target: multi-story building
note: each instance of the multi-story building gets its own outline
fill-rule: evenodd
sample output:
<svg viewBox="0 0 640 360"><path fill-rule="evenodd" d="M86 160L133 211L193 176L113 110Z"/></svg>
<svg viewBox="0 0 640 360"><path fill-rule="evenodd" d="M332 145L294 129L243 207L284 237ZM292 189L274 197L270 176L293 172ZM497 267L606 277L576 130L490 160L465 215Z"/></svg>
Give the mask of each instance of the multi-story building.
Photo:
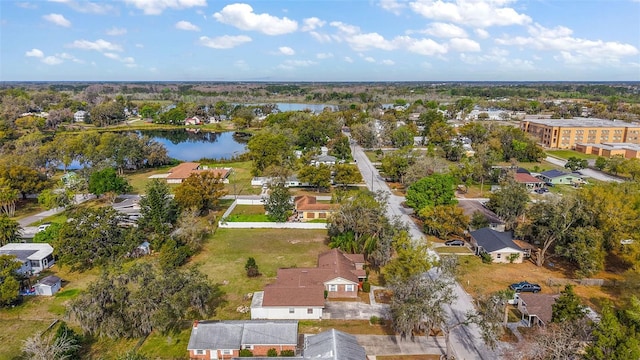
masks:
<svg viewBox="0 0 640 360"><path fill-rule="evenodd" d="M519 123L522 130L532 135L538 139L539 144L547 148L568 149L574 149L577 144L590 143L588 144L615 143L623 143L640 144L640 125L635 123L629 123L618 120L610 120L591 118L555 119L535 119L527 118Z"/></svg>

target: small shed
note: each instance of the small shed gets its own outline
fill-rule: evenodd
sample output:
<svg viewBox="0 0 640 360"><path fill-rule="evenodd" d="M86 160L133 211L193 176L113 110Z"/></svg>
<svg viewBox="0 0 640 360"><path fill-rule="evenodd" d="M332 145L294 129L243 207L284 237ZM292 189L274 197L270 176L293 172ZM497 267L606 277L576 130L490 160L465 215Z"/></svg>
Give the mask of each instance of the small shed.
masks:
<svg viewBox="0 0 640 360"><path fill-rule="evenodd" d="M60 290L61 286L61 279L56 276L50 275L40 280L35 286L36 295L52 296Z"/></svg>

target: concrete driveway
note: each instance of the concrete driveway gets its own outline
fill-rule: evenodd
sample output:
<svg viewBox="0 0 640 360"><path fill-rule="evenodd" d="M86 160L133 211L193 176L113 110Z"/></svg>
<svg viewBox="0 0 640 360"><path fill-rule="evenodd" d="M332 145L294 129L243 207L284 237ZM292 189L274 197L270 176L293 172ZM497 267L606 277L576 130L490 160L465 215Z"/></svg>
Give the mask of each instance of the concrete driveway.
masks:
<svg viewBox="0 0 640 360"><path fill-rule="evenodd" d="M398 336L394 335L355 335L360 345L364 347L365 351L368 356L397 355L422 355L426 354L433 355L445 355L446 344L444 337L433 337L419 336L412 339L402 339Z"/></svg>
<svg viewBox="0 0 640 360"><path fill-rule="evenodd" d="M380 304L372 305L361 302L335 301L325 301L325 307L323 311L323 319L361 320L369 320L373 315L379 318L390 319L389 305Z"/></svg>

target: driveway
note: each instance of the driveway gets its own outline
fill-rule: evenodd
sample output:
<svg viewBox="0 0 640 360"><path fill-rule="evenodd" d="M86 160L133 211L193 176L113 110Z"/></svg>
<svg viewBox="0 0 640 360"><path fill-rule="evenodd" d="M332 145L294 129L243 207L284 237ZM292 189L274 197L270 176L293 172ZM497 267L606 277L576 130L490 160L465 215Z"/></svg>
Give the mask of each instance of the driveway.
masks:
<svg viewBox="0 0 640 360"><path fill-rule="evenodd" d="M444 337L435 337L419 336L412 339L402 339L396 335L354 335L360 345L364 347L365 351L368 356L396 355L421 355L425 354L436 355L441 355L445 354L446 345Z"/></svg>
<svg viewBox="0 0 640 360"><path fill-rule="evenodd" d="M373 315L379 318L390 319L389 305L380 304L372 305L361 302L335 301L325 301L325 307L323 311L323 319L361 320L369 320Z"/></svg>

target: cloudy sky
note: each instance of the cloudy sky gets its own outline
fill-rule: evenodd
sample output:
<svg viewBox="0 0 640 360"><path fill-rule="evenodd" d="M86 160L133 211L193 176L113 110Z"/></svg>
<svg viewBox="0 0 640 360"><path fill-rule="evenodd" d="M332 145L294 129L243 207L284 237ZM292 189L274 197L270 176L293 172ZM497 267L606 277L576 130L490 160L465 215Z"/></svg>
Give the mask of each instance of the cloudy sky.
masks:
<svg viewBox="0 0 640 360"><path fill-rule="evenodd" d="M2 0L0 4L0 81L92 80L283 81L458 81L497 80L558 81L563 80L640 81L640 0L271 0L244 2L213 0L123 0L113 1L53 0L24 1Z"/></svg>

